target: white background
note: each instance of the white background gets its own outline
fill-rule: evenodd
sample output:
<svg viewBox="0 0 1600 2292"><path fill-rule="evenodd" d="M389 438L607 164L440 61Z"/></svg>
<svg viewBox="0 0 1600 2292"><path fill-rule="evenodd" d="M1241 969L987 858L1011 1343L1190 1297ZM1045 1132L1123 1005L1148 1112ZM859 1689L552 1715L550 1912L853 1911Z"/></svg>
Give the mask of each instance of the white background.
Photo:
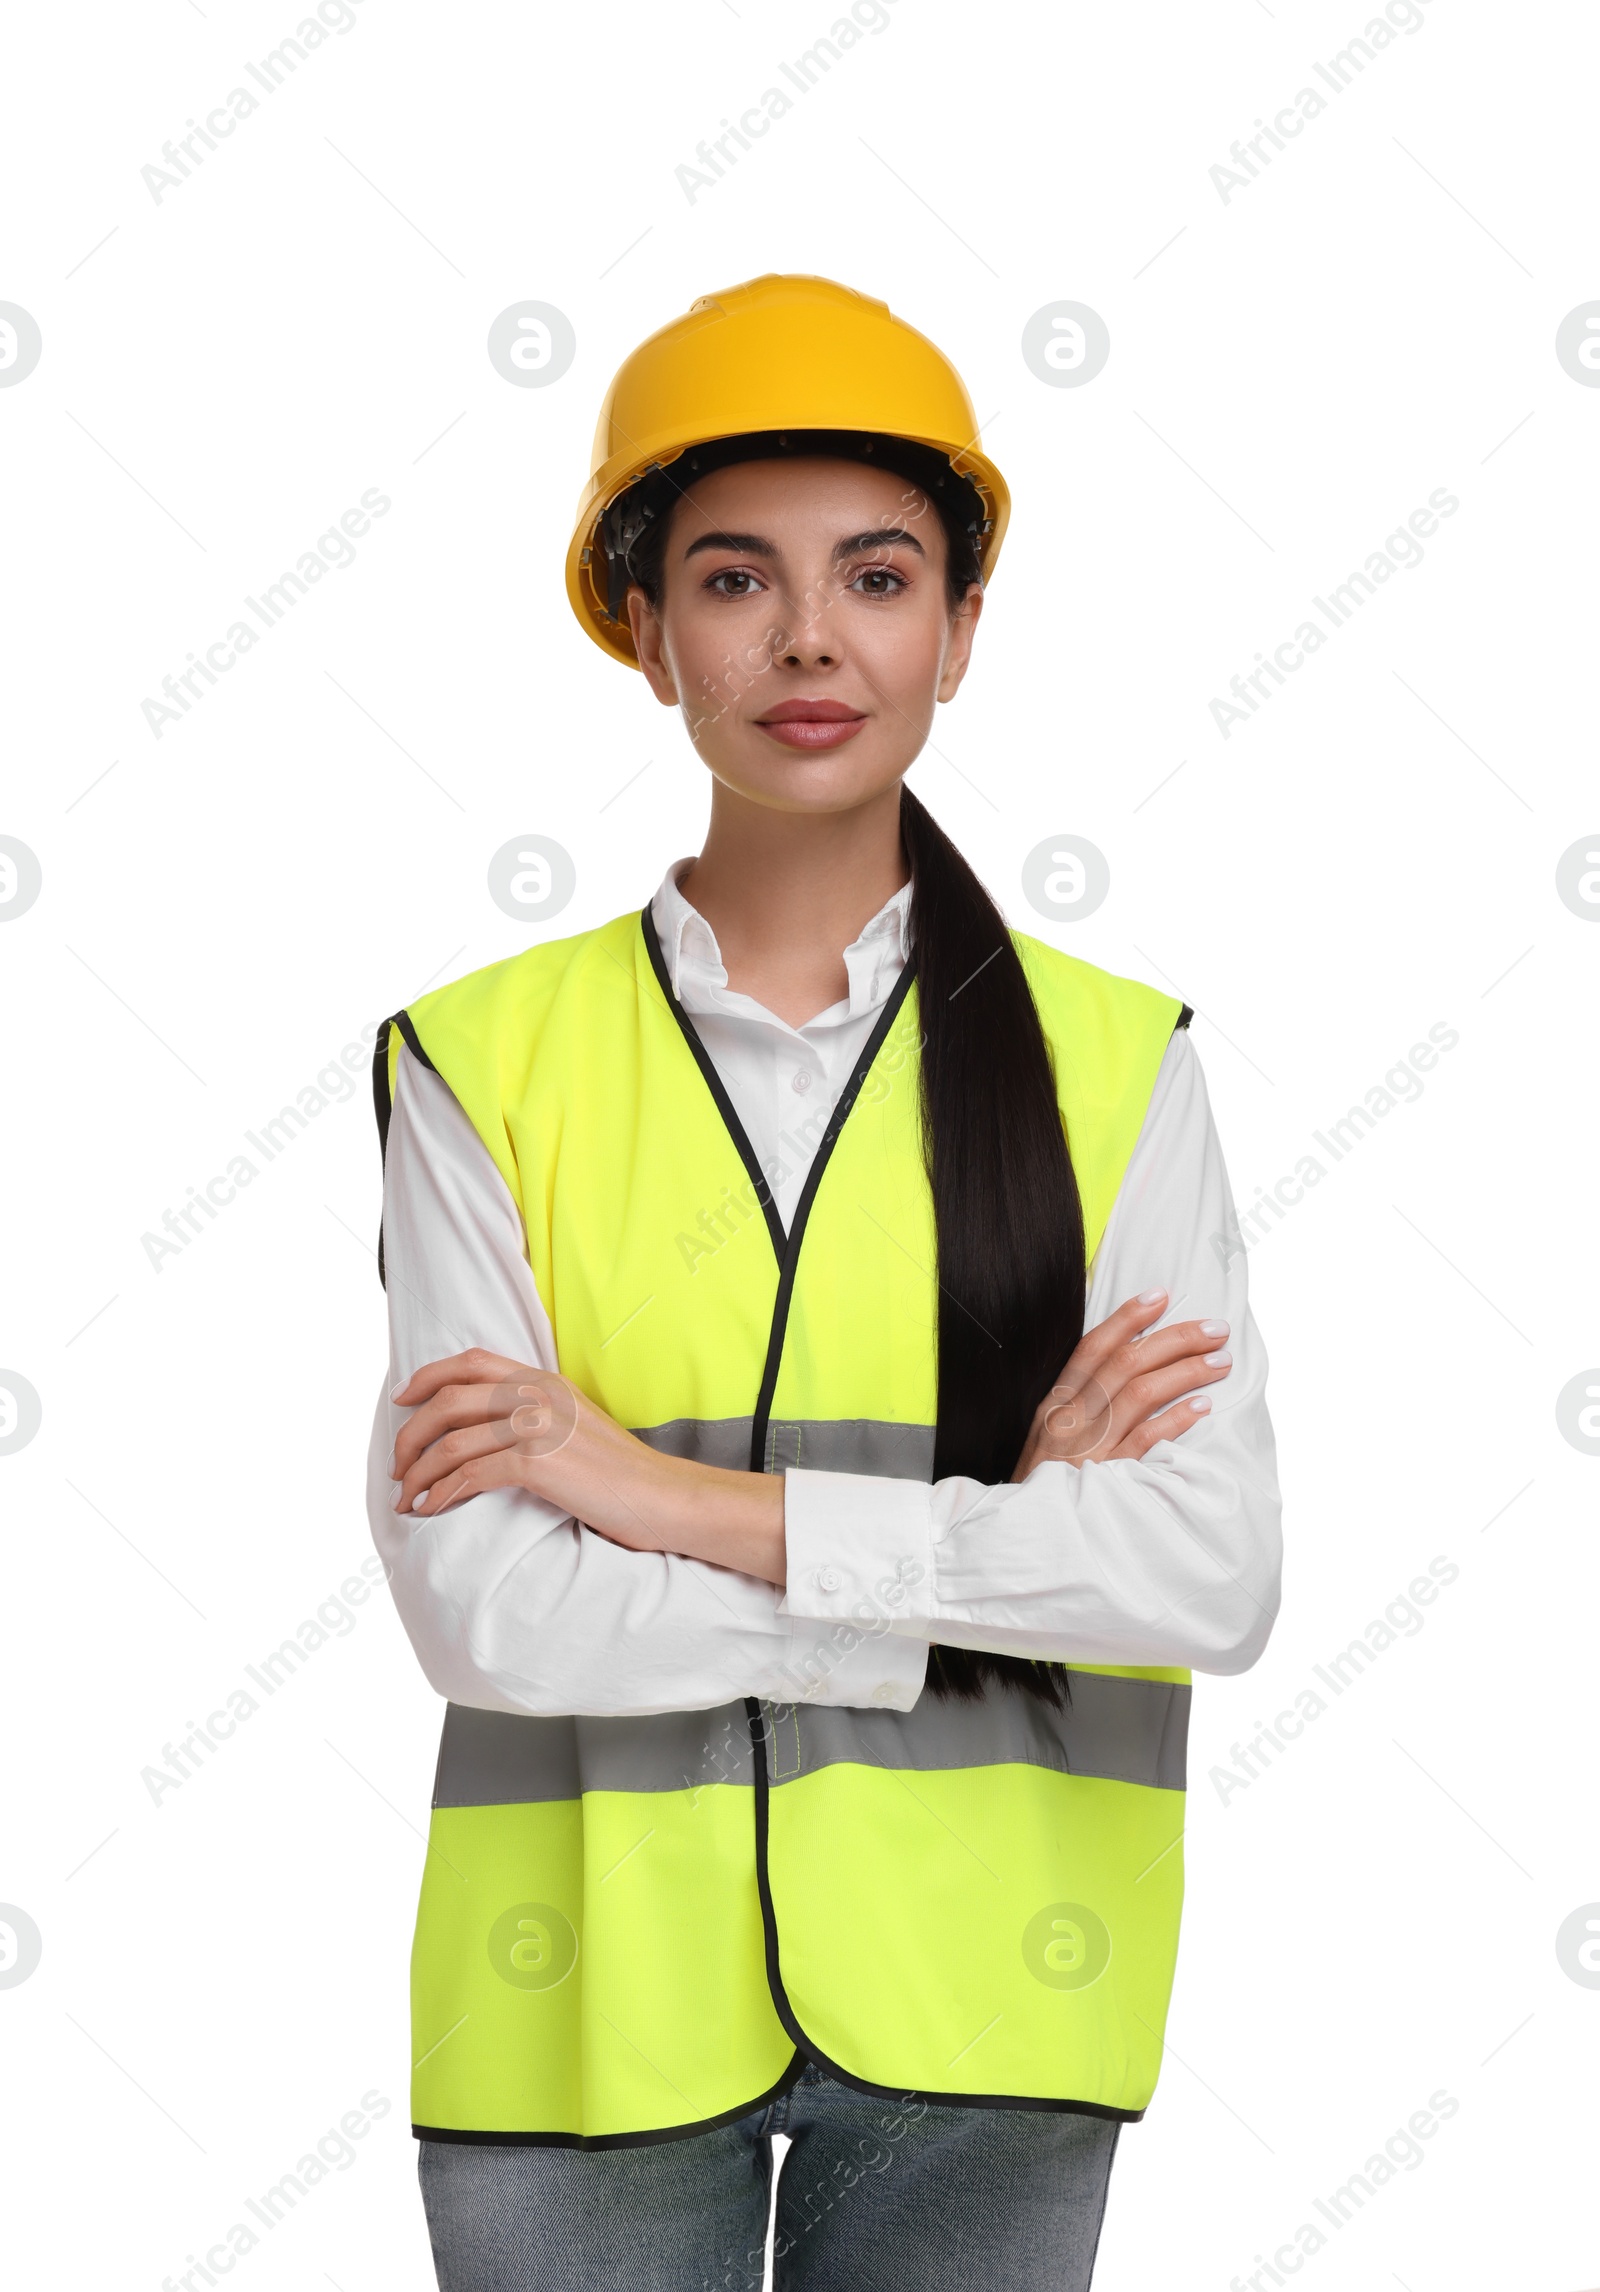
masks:
<svg viewBox="0 0 1600 2292"><path fill-rule="evenodd" d="M43 330L38 370L0 397L7 674L1 828L38 854L43 894L0 934L10 1107L0 1364L42 1396L39 1436L4 1458L6 1808L0 1890L43 1934L38 1971L0 1994L7 2230L18 2281L158 2288L373 2089L390 2112L229 2282L419 2292L433 2284L406 2120L406 1969L440 1712L381 1591L191 1779L153 1804L140 1772L329 1596L369 1552L361 1472L384 1356L377 1144L365 1075L159 1272L141 1241L370 1024L433 982L637 905L703 831L707 791L680 727L572 621L560 570L600 396L626 350L701 294L768 269L818 270L883 296L960 365L1017 505L968 681L912 779L1022 927L1187 997L1241 1209L1441 1021L1460 1042L1251 1252L1286 1499L1286 1604L1257 1670L1195 1689L1187 1915L1160 2091L1120 2144L1096 2292L1241 2283L1439 2089L1459 2110L1301 2273L1317 2292L1591 2286L1599 1996L1557 1963L1557 1928L1600 1893L1592 1762L1595 1459L1561 1437L1556 1394L1595 1363L1593 992L1600 931L1556 896L1559 856L1598 829L1592 660L1599 398L1556 361L1558 322L1597 294L1593 17L1435 0L1337 97L1312 73L1370 20L1357 3L1021 11L900 0L758 146L691 202L674 172L830 27L832 0L455 11L374 0L159 203L140 173L296 28L295 5L162 2L12 17L0 286ZM159 740L140 708L374 485L393 503L357 551ZM1228 740L1209 706L1443 486L1458 512ZM1459 1576L1269 1770L1224 1799L1210 1774L1441 1554ZM530 832L567 847L579 887L560 919L530 932L488 900L489 855ZM1023 858L1065 832L1108 856L1111 896L1084 922L1048 924L1021 897ZM578 355L549 388L513 388L485 355L490 321L526 297L569 315ZM1092 385L1050 388L1022 360L1023 324L1061 298L1103 315L1112 357ZM1328 108L1225 203L1208 171L1309 85Z"/></svg>

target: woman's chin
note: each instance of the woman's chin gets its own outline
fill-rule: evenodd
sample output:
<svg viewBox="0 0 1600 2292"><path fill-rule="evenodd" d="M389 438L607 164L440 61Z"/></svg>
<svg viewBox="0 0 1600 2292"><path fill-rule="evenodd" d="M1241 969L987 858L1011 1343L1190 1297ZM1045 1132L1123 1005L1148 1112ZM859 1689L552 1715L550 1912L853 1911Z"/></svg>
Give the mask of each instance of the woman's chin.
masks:
<svg viewBox="0 0 1600 2292"><path fill-rule="evenodd" d="M698 743L701 758L719 782L748 801L779 810L827 812L852 810L898 786L918 750L886 756L862 745L869 735L826 751L796 751L772 743L757 729L751 738L763 744L757 751L745 739L730 747Z"/></svg>

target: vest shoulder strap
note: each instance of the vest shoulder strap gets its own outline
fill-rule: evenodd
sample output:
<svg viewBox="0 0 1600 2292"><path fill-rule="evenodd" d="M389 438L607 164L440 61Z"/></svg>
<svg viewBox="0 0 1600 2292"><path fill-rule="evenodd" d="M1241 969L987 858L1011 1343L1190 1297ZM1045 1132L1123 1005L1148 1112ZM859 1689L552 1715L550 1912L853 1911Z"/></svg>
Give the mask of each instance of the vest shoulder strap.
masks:
<svg viewBox="0 0 1600 2292"><path fill-rule="evenodd" d="M583 1024L623 989L631 1003L637 992L637 910L631 910L599 927L533 946L425 993L381 1024L374 1046L373 1089L381 1149L385 1149L401 1043L444 1080L487 1147L520 1210L522 1203L520 1176L503 1109L519 1102L541 1043L558 1009L577 1019L580 1038L590 1032ZM384 1272L380 1231L380 1279Z"/></svg>
<svg viewBox="0 0 1600 2292"><path fill-rule="evenodd" d="M1160 1066L1173 1033L1188 1024L1193 1011L1178 996L1103 969L1016 930L1011 934L1032 990L1049 1047L1084 1213L1086 1245L1092 1261L1141 1129Z"/></svg>

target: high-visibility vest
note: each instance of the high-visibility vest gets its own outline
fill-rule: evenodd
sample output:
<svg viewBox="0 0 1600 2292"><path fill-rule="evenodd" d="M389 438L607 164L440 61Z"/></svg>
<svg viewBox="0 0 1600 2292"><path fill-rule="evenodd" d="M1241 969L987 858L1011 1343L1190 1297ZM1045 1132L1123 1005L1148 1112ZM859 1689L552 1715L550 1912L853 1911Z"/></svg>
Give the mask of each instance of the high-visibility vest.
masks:
<svg viewBox="0 0 1600 2292"><path fill-rule="evenodd" d="M913 1710L816 1706L799 1678L792 1698L648 1717L534 1717L447 1705L412 1959L413 2125L424 2137L605 2145L684 2135L732 2120L785 2088L808 2058L859 2090L940 2101L1067 2108L1125 2121L1141 2116L1156 2083L1179 1928L1189 1672L1179 1668L1072 1664L1067 1711L991 1683L979 1703L922 1694ZM380 1034L374 1081L385 1135L401 1037L453 1091L515 1198L563 1373L648 1444L716 1465L933 1477L937 1382L936 1229L920 1134L918 993L907 965L829 1119L789 1234L718 1076L673 992L648 909L481 969L422 997ZM1013 933L1049 1043L1092 1259L1132 1152L1170 1034L1189 1014L1179 1000ZM883 1630L905 1591L885 1582L858 1629Z"/></svg>

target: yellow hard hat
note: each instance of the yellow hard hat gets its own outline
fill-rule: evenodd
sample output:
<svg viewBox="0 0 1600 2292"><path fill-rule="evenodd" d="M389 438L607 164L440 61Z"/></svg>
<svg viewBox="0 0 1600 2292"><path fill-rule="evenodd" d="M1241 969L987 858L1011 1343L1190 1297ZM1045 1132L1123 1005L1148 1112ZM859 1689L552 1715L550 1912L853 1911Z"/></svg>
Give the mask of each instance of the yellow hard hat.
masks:
<svg viewBox="0 0 1600 2292"><path fill-rule="evenodd" d="M650 336L623 362L603 402L566 566L566 591L582 627L607 653L631 666L638 665L621 597L626 572L600 530L607 512L640 477L711 441L772 433L775 450L793 433L871 433L906 440L941 457L970 486L981 575L986 581L997 559L1009 515L1009 492L997 467L983 454L971 400L951 361L920 332L893 316L884 302L819 276L768 274L695 301L687 314Z"/></svg>

